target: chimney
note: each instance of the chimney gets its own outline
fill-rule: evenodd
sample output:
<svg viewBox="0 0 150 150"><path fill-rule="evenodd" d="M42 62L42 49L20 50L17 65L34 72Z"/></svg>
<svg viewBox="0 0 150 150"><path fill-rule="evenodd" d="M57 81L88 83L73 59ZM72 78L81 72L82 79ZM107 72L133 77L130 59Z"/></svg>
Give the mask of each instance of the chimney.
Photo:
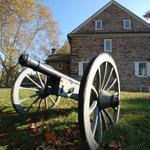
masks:
<svg viewBox="0 0 150 150"><path fill-rule="evenodd" d="M52 55L55 55L56 54L56 50L57 49L53 48L51 50Z"/></svg>

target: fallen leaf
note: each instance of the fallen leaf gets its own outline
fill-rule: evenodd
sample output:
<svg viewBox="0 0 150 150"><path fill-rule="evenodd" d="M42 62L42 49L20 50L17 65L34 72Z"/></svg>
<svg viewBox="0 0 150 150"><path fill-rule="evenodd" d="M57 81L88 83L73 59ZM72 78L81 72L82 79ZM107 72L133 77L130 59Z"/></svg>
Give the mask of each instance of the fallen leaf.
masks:
<svg viewBox="0 0 150 150"><path fill-rule="evenodd" d="M41 130L41 126L39 122L35 122L37 123L30 123L28 126L28 128L30 132L30 134L32 137L37 135L41 133L42 129Z"/></svg>
<svg viewBox="0 0 150 150"><path fill-rule="evenodd" d="M56 140L56 134L55 136L54 132L51 131L47 131L44 135L45 139L46 142L50 144L55 144Z"/></svg>
<svg viewBox="0 0 150 150"><path fill-rule="evenodd" d="M120 150L121 146L120 148L120 144L113 143L108 145L108 150Z"/></svg>

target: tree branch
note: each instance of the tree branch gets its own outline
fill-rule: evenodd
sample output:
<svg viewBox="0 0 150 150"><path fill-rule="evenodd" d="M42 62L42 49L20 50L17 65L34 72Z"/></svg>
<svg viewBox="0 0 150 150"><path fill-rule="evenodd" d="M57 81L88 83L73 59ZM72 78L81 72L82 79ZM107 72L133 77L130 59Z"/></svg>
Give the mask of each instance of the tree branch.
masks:
<svg viewBox="0 0 150 150"><path fill-rule="evenodd" d="M1 56L0 55L0 60L2 63L3 68L4 67L7 72L8 70L8 69L6 65Z"/></svg>
<svg viewBox="0 0 150 150"><path fill-rule="evenodd" d="M39 27L39 22L38 20L36 27L36 28L27 46L24 50L24 54L30 46L35 37L39 30L38 25Z"/></svg>
<svg viewBox="0 0 150 150"><path fill-rule="evenodd" d="M11 44L12 46L13 49L15 45L18 37L19 35L19 34L22 24L20 23L15 35L13 43Z"/></svg>

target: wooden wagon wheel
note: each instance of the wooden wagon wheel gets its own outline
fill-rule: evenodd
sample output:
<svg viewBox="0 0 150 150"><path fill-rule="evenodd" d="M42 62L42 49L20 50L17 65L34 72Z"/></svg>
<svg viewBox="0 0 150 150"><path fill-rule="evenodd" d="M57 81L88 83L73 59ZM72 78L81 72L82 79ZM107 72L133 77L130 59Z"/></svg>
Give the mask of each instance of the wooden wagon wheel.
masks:
<svg viewBox="0 0 150 150"><path fill-rule="evenodd" d="M47 76L31 69L29 68L25 68L20 74L16 80L14 85L12 89L12 96L11 100L15 110L21 115L26 115L38 112L38 111L56 107L60 101L60 96L54 95L48 95L45 91L47 88Z"/></svg>
<svg viewBox="0 0 150 150"><path fill-rule="evenodd" d="M106 132L110 130L112 125L114 125L118 122L120 109L120 83L117 68L112 57L105 53L104 53L93 59L89 64L85 72L81 81L81 84L79 94L79 101L78 105L79 109L78 118L79 116L79 125L82 133L86 139L87 142L90 149L95 150L100 148L102 144L105 134Z"/></svg>

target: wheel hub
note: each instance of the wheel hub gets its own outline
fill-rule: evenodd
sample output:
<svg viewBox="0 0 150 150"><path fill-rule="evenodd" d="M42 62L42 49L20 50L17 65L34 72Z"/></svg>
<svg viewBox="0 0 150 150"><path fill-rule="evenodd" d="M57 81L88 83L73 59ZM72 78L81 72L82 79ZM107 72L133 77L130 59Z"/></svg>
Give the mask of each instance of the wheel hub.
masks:
<svg viewBox="0 0 150 150"><path fill-rule="evenodd" d="M106 91L100 91L98 98L98 107L101 109L111 107L117 107L119 104L119 98L117 93L116 93L113 95L109 93Z"/></svg>
<svg viewBox="0 0 150 150"><path fill-rule="evenodd" d="M48 89L46 88L41 88L41 90L40 88L38 92L39 96L39 97L43 98L41 99L45 98L50 94Z"/></svg>

